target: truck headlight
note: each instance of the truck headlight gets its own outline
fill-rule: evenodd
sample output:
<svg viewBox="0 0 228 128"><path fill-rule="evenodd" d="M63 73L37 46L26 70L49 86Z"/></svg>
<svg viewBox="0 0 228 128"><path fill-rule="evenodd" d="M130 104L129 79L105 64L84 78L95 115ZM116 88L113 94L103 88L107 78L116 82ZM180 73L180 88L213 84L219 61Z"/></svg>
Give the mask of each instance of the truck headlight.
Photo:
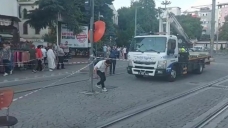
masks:
<svg viewBox="0 0 228 128"><path fill-rule="evenodd" d="M158 63L157 68L160 69L166 69L167 65L167 61L165 60L163 61L158 61Z"/></svg>
<svg viewBox="0 0 228 128"><path fill-rule="evenodd" d="M128 62L128 66L133 66L132 61L133 60L129 60Z"/></svg>

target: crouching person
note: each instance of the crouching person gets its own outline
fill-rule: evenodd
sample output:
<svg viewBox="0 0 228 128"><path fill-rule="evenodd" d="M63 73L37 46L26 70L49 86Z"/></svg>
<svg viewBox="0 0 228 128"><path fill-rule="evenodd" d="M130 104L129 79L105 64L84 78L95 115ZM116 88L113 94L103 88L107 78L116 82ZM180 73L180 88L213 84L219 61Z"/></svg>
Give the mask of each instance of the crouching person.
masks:
<svg viewBox="0 0 228 128"><path fill-rule="evenodd" d="M107 92L107 89L105 87L105 83L103 83L107 80L106 79L107 70L111 63L111 60L107 59L109 60L100 60L94 67L94 72L97 78L98 76L100 77L100 81L97 83L96 87L98 88L102 88L103 93L104 92Z"/></svg>

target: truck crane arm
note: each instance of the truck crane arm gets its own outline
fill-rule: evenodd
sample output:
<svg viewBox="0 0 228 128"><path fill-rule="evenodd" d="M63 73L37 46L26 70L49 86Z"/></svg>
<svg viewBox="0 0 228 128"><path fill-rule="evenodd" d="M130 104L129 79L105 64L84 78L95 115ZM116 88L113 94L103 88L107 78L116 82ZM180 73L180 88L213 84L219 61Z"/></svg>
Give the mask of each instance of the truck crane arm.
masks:
<svg viewBox="0 0 228 128"><path fill-rule="evenodd" d="M188 36L184 31L184 30L178 21L173 13L169 13L169 17L171 21L171 26L173 26L177 33L181 36L182 36L186 44L187 43L191 43L189 37Z"/></svg>

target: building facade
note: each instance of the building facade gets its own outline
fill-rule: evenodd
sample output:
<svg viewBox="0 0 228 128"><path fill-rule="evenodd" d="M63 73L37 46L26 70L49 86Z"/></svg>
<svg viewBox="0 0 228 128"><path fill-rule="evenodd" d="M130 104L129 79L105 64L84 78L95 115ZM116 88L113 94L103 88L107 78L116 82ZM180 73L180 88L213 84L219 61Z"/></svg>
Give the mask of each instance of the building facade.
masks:
<svg viewBox="0 0 228 128"><path fill-rule="evenodd" d="M18 10L19 6L17 1L15 0L1 0L0 9L0 42L5 41L10 41L14 43L20 42L19 41L19 35L18 31L19 27L18 23L20 22Z"/></svg>
<svg viewBox="0 0 228 128"><path fill-rule="evenodd" d="M37 30L33 28L27 23L28 19L28 17L27 17L30 11L31 11L38 8L38 5L35 4L36 0L19 0L19 3L18 1L20 8L19 10L21 22L19 24L20 35L21 37L22 38L28 41L39 42L43 42L43 35L48 34L49 30L48 28L39 30Z"/></svg>
<svg viewBox="0 0 228 128"><path fill-rule="evenodd" d="M198 10L198 15L201 19L202 24L203 28L203 33L202 34L210 35L211 31L211 16L212 12L211 14L212 10L208 7L204 7L206 8L200 8L199 12Z"/></svg>
<svg viewBox="0 0 228 128"><path fill-rule="evenodd" d="M225 21L225 17L228 16L228 3L222 3L217 5L218 7L218 24L220 28L224 23Z"/></svg>
<svg viewBox="0 0 228 128"><path fill-rule="evenodd" d="M112 20L113 18L113 23L116 25L118 25L118 13L115 8L114 5L109 5L109 6L113 11L113 16Z"/></svg>

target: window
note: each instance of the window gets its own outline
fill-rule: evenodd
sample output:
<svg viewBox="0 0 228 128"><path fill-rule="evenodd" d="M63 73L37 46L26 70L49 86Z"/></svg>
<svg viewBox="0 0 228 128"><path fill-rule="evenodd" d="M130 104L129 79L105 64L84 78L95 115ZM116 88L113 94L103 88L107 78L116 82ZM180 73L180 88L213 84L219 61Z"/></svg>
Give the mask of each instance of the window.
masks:
<svg viewBox="0 0 228 128"><path fill-rule="evenodd" d="M23 18L26 19L28 14L27 11L27 9L23 9Z"/></svg>
<svg viewBox="0 0 228 128"><path fill-rule="evenodd" d="M28 34L28 25L26 21L23 25L23 34Z"/></svg>
<svg viewBox="0 0 228 128"><path fill-rule="evenodd" d="M40 34L40 30L39 29L35 29L35 34L38 34L36 35Z"/></svg>
<svg viewBox="0 0 228 128"><path fill-rule="evenodd" d="M166 46L167 38L165 37L138 37L134 39L131 46L131 51L142 52L165 52L166 48Z"/></svg>
<svg viewBox="0 0 228 128"><path fill-rule="evenodd" d="M176 40L173 39L169 39L168 44L168 52L170 53L174 53L176 48Z"/></svg>

